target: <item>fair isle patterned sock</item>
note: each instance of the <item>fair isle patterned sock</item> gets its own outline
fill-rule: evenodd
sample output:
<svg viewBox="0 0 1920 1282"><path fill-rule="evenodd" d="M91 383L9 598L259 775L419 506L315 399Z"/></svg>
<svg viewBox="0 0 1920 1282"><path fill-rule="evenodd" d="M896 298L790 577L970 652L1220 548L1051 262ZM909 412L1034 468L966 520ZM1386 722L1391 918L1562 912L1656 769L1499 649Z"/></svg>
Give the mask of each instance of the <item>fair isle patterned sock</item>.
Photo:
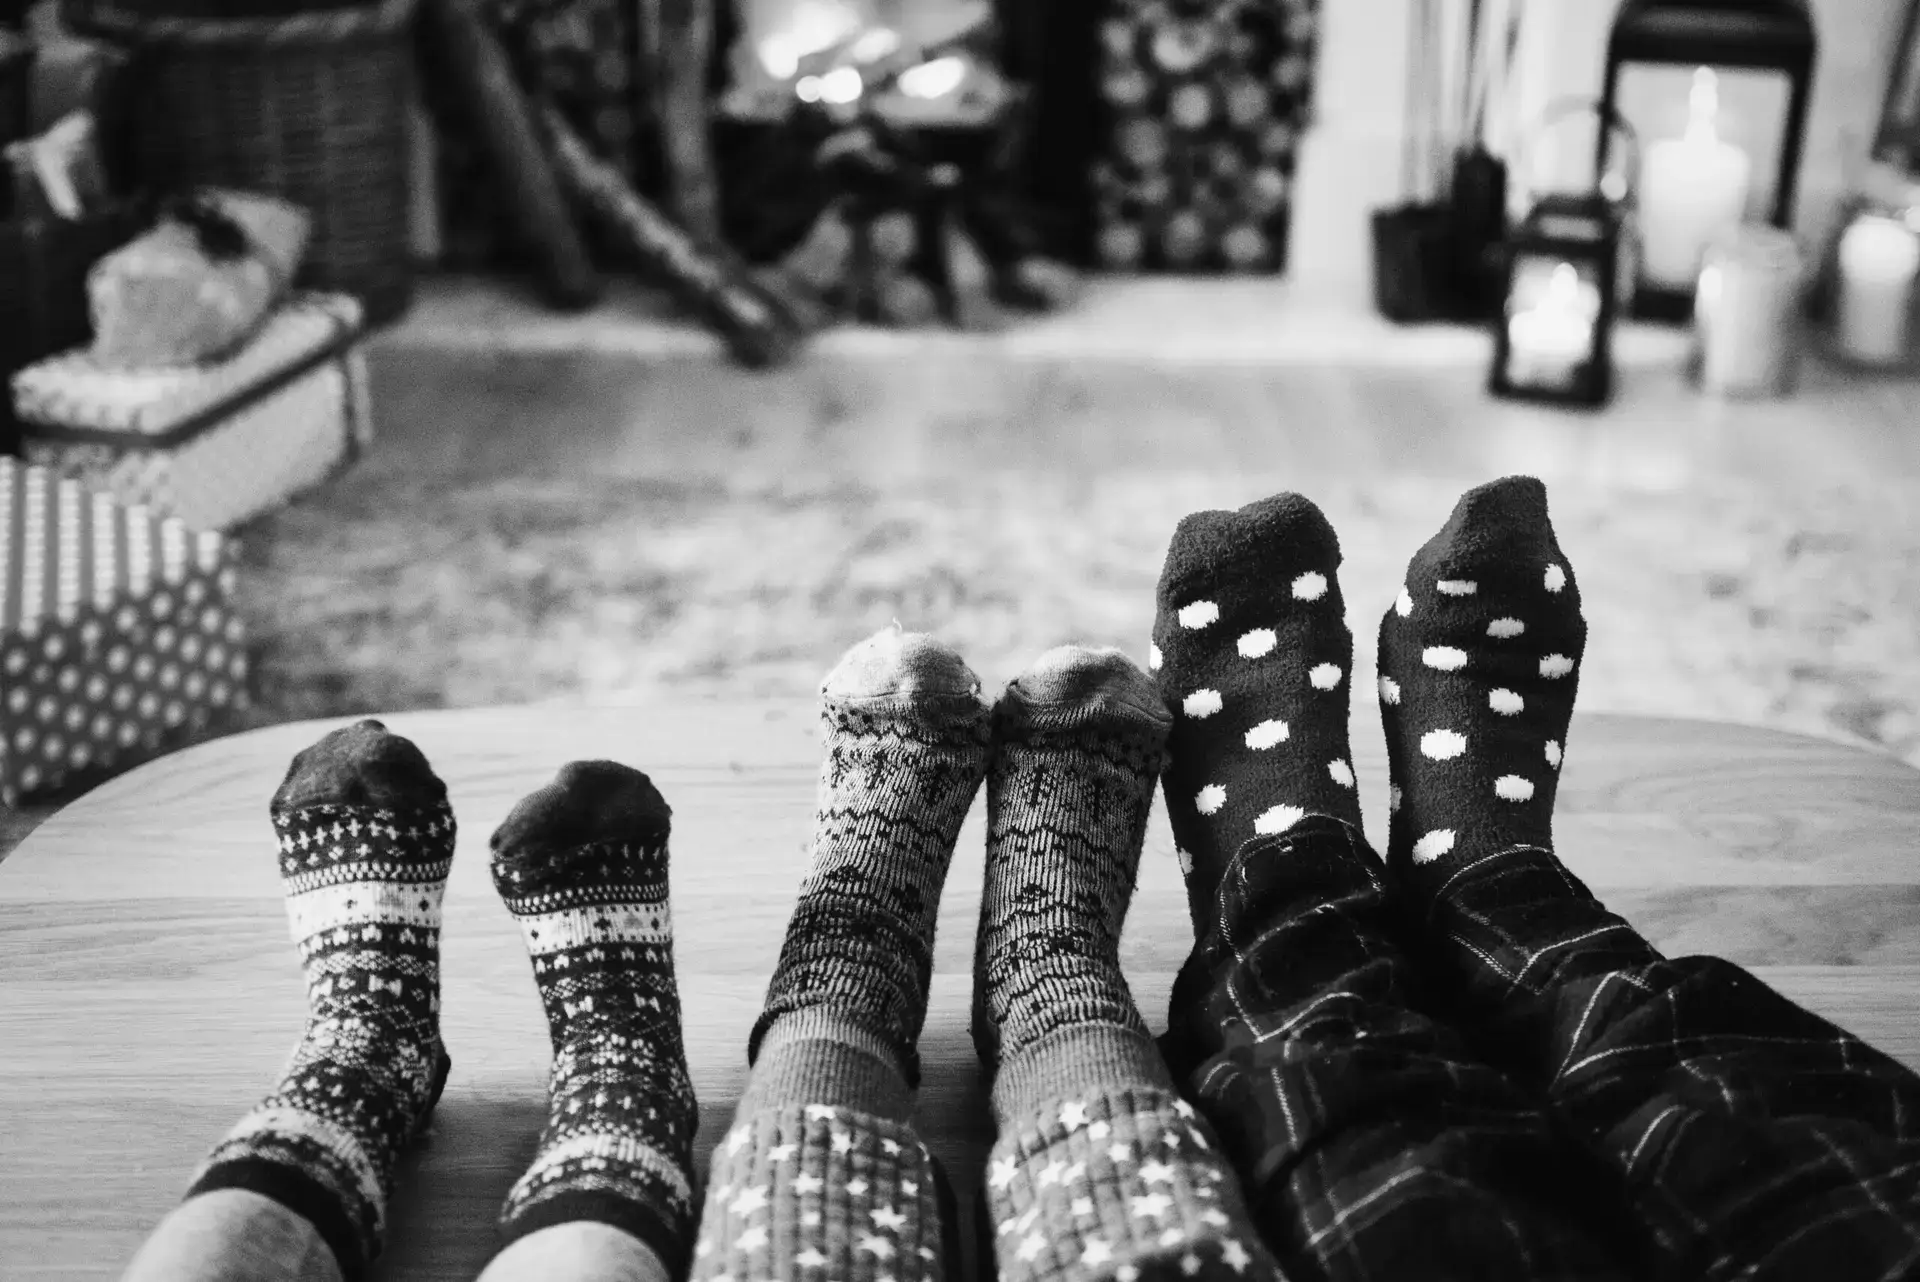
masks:
<svg viewBox="0 0 1920 1282"><path fill-rule="evenodd" d="M451 1067L438 1031L441 904L454 850L455 822L443 786L415 745L368 720L333 732L297 755L271 804L290 928L306 973L311 1015L279 1086L207 1156L187 1195L242 1188L269 1197L309 1220L335 1254L344 1279L354 1282L380 1253L396 1161L404 1146L425 1127Z"/></svg>
<svg viewBox="0 0 1920 1282"><path fill-rule="evenodd" d="M1119 939L1132 896L1155 783L1163 766L1170 718L1152 681L1118 650L1062 646L1046 653L1010 684L993 709L995 749L989 769L986 872L976 941L972 1033L983 1063L992 1068L1064 1027L1091 1025L1126 1031L1144 1042L1149 1036L1119 963Z"/></svg>
<svg viewBox="0 0 1920 1282"><path fill-rule="evenodd" d="M669 881L670 808L644 774L616 762L596 761L566 764L552 783L522 799L492 837L492 874L497 890L522 929L547 1019L554 1056L549 1116L530 1167L511 1189L501 1213L502 1246L551 1225L589 1219L626 1231L650 1248L671 1274L684 1268L691 1235L692 1146L699 1119L681 1040L681 1011L674 968Z"/></svg>
<svg viewBox="0 0 1920 1282"><path fill-rule="evenodd" d="M906 633L895 626L851 647L821 685L824 744L812 854L763 1010L749 1035L749 1063L787 1043L824 1040L851 1046L890 1063L909 1088L918 1083L917 1039L924 1023L938 905L957 835L985 774L990 729L977 678L956 653L926 634Z"/></svg>
<svg viewBox="0 0 1920 1282"><path fill-rule="evenodd" d="M1027 1120L1016 1126L1005 1123L989 1158L986 1189L999 1282L1192 1282L1280 1282L1282 1274L1254 1228L1239 1184L1204 1121L1167 1086L1138 1086L1052 1100L1027 1108Z"/></svg>
<svg viewBox="0 0 1920 1282"><path fill-rule="evenodd" d="M1204 1124L1177 1096L1120 968L1119 939L1133 890L1155 783L1164 764L1169 715L1151 679L1117 650L1068 647L1049 651L1012 683L994 708L996 748L989 776L987 869L976 952L973 1033L984 1062L996 1069L991 1098L999 1132L991 1161L987 1203L1000 1282L1078 1282L1096 1279L1275 1277L1272 1263L1247 1217L1238 1187Z"/></svg>
<svg viewBox="0 0 1920 1282"><path fill-rule="evenodd" d="M1437 883L1460 859L1522 844L1550 847L1552 810L1587 635L1577 586L1549 522L1545 486L1532 477L1508 477L1470 490L1460 498L1445 526L1413 556L1397 603L1383 616L1379 636L1379 695L1389 753L1391 784L1390 867L1416 884Z"/></svg>
<svg viewBox="0 0 1920 1282"><path fill-rule="evenodd" d="M1210 923L1214 893L1226 864L1242 844L1258 836L1282 832L1310 814L1328 816L1359 828L1361 816L1348 739L1349 681L1353 647L1336 570L1342 559L1336 534L1317 506L1299 494L1283 493L1232 511L1201 511L1179 521L1159 580L1151 662L1167 705L1175 714L1164 791L1197 931Z"/></svg>
<svg viewBox="0 0 1920 1282"><path fill-rule="evenodd" d="M690 1282L943 1282L950 1276L950 1208L942 1206L944 1184L931 1154L906 1122L878 1117L857 1107L797 1103L745 1111L715 1151Z"/></svg>
<svg viewBox="0 0 1920 1282"><path fill-rule="evenodd" d="M750 1078L728 1135L715 1152L692 1277L699 1282L940 1282L952 1271L942 1245L952 1228L937 1165L907 1123L917 1076L917 1040L926 1013L936 912L957 833L984 774L989 728L978 680L954 652L924 634L908 634L896 626L851 647L823 682L824 754L812 856L762 1013L749 1040Z"/></svg>

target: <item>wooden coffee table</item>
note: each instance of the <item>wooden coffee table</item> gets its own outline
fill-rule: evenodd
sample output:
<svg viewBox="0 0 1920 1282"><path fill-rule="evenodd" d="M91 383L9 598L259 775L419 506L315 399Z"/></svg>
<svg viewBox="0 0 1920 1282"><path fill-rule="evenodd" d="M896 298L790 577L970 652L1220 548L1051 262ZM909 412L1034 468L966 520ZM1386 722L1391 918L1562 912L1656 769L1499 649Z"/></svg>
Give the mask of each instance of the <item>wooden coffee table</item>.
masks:
<svg viewBox="0 0 1920 1282"><path fill-rule="evenodd" d="M294 752L343 722L302 722L210 742L152 763L105 785L51 818L0 866L0 1279L113 1279L212 1143L274 1083L302 1027L305 994L281 903L267 803ZM454 1065L431 1139L403 1170L381 1277L469 1282L489 1256L498 1204L531 1157L545 1109L546 1034L524 949L486 874L487 837L515 801L571 758L610 757L648 771L675 809L673 894L688 1051L702 1108L701 1159L727 1124L745 1077L744 1044L785 930L809 835L819 746L810 703L684 702L613 708L534 707L395 714L382 720L419 744L449 785L461 828L444 933L444 1028ZM1728 725L1594 715L1575 724L1559 800L1558 846L1575 870L1668 953L1714 951L1751 967L1785 992L1920 1068L1920 774L1893 758L1806 737ZM920 1107L923 1132L950 1169L967 1216L990 1139L983 1089L965 1030L971 947L982 872L982 801L967 821L942 911ZM1157 806L1123 954L1150 1023L1163 1027L1168 985L1191 940L1169 835ZM1384 839L1385 762L1376 721L1356 722L1356 755L1370 834Z"/></svg>

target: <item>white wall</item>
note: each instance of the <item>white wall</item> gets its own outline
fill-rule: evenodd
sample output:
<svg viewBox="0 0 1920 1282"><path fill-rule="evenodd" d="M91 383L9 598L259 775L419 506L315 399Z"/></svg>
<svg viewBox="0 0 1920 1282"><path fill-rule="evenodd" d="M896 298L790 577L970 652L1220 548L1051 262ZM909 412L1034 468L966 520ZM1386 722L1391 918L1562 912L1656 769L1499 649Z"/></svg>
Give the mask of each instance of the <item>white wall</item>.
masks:
<svg viewBox="0 0 1920 1282"><path fill-rule="evenodd" d="M1398 199L1409 0L1322 0L1323 39L1317 89L1318 124L1303 145L1296 194L1290 276L1304 290L1363 302L1369 295L1368 212ZM1882 102L1908 0L1811 0L1820 47L1801 176L1796 230L1815 240L1825 235L1844 186L1843 168L1863 153ZM1599 93L1606 40L1618 0L1530 0L1527 51L1521 70L1523 114L1530 117L1552 97ZM1549 175L1558 168L1549 157L1545 162Z"/></svg>

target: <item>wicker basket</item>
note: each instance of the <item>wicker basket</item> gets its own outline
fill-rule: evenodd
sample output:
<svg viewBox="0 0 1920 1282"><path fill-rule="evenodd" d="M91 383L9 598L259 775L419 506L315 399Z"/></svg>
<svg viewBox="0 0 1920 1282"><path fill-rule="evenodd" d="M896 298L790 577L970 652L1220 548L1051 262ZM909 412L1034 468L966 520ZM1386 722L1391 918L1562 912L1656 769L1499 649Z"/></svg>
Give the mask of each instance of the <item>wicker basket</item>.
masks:
<svg viewBox="0 0 1920 1282"><path fill-rule="evenodd" d="M315 9L278 18L207 20L136 13L101 0L67 0L62 17L75 30L128 47L133 58L127 77L129 111L121 146L135 181L156 190L195 186L230 186L278 195L305 207L313 217L313 237L299 282L303 287L356 294L373 324L391 320L405 310L412 296L408 114L413 68L412 34L416 0L389 0L355 8Z"/></svg>

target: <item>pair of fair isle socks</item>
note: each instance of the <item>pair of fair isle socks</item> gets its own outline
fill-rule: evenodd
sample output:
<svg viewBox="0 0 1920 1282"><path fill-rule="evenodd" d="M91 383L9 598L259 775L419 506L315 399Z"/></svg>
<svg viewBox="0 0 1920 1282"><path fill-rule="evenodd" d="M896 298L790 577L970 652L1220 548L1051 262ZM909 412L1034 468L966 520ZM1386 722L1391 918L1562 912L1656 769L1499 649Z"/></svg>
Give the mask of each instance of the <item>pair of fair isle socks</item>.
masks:
<svg viewBox="0 0 1920 1282"><path fill-rule="evenodd" d="M910 1124L939 900L960 827L983 780L988 788L987 872L975 955L974 1040L995 1075L992 1101L1000 1135L989 1159L985 1230L1001 1281L1275 1276L1210 1132L1178 1097L1121 974L1117 950L1169 721L1151 680L1116 651L1063 648L1043 656L989 708L964 661L931 638L890 629L852 648L823 684L824 757L813 853L763 1013L750 1036L751 1077L730 1130L716 1149L692 1274L693 1282L940 1282L954 1276L956 1224L944 1174Z"/></svg>
<svg viewBox="0 0 1920 1282"><path fill-rule="evenodd" d="M1460 865L1520 846L1550 848L1553 803L1587 633L1577 587L1549 520L1545 487L1534 477L1508 477L1465 492L1442 528L1411 558L1400 593L1380 624L1377 688L1391 766L1388 868L1414 903L1439 892ZM1284 831L1308 816L1327 816L1360 829L1357 783L1347 745L1352 644L1337 576L1340 554L1336 534L1315 504L1290 492L1232 511L1200 512L1183 519L1173 536L1160 582L1150 664L1175 721L1164 791L1197 932L1207 934L1220 876L1244 842Z"/></svg>
<svg viewBox="0 0 1920 1282"><path fill-rule="evenodd" d="M271 805L290 926L307 974L310 1013L305 1032L278 1087L216 1146L195 1176L187 1197L232 1188L266 1196L309 1221L331 1250L346 1282L361 1278L381 1250L397 1161L407 1142L425 1128L451 1066L439 1033L439 932L456 828L444 787L416 747L372 720L327 735L297 756ZM501 1215L502 1249L552 1224L597 1220L633 1235L669 1273L684 1267L691 1230L691 1159L697 1114L683 1053L668 896L669 807L643 774L612 762L579 762L519 803L493 836L492 878L526 939L554 1050L549 1117L530 1167L510 1192Z"/></svg>

